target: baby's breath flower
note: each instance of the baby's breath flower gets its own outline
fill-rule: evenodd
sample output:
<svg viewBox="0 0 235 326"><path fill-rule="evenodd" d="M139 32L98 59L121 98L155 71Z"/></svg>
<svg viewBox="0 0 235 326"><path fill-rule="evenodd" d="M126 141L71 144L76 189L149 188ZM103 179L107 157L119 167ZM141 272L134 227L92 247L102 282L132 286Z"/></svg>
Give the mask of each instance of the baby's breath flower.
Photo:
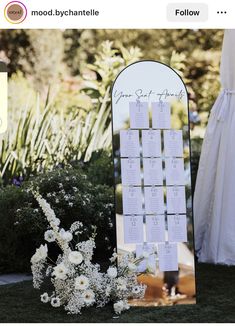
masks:
<svg viewBox="0 0 235 326"><path fill-rule="evenodd" d="M47 258L48 248L46 244L45 245L41 245L38 249L37 248L35 254L33 255L31 259L31 263L38 263L38 262L46 259Z"/></svg>
<svg viewBox="0 0 235 326"><path fill-rule="evenodd" d="M123 300L120 300L118 301L113 305L115 313L117 314L121 314L121 312L130 308L130 307L127 302Z"/></svg>

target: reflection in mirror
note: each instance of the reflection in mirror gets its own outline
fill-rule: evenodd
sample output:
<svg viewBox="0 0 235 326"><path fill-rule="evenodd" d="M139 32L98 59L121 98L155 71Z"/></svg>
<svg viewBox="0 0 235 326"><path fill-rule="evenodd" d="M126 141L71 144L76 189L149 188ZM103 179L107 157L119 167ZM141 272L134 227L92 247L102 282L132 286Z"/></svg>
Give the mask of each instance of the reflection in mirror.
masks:
<svg viewBox="0 0 235 326"><path fill-rule="evenodd" d="M126 254L134 255L139 261L137 272L139 282L147 284L147 290L143 299L130 300L132 305L148 306L167 305L182 303L191 304L195 303L195 287L191 186L189 129L188 116L188 100L186 88L182 80L174 70L160 62L150 61L140 61L129 66L120 73L114 83L112 93L113 150L114 154L115 178L117 251L119 256Z"/></svg>

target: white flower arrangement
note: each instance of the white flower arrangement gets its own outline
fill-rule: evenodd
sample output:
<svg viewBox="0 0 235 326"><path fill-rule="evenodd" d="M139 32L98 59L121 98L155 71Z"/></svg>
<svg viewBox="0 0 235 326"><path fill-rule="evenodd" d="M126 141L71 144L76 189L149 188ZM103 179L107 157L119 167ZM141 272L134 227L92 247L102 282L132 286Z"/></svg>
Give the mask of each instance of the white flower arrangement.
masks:
<svg viewBox="0 0 235 326"><path fill-rule="evenodd" d="M143 298L145 292L146 286L137 282L137 265L141 259L136 259L132 253L125 256L119 261L118 268L115 265L118 256L115 252L110 259L111 264L106 273L101 272L98 264L92 263L93 252L95 247L95 233L89 240L75 243L74 236L82 233L83 224L78 221L72 224L69 230L65 230L59 227L60 221L47 201L39 195L35 193L35 197L44 213L49 224L49 228L45 233L44 238L49 243L54 242L59 246L61 253L54 263L48 256L48 249L47 244L41 245L36 251L31 260L31 266L33 277L33 286L39 290L45 277L50 277L54 290L50 295L46 292L41 295L41 302L46 303L50 303L53 308L62 307L70 314L80 314L82 308L92 306L102 307L112 301L115 313L119 314L125 310L129 309L128 299L135 298Z"/></svg>
<svg viewBox="0 0 235 326"><path fill-rule="evenodd" d="M116 278L117 276L117 268L115 267L109 267L107 271L107 275L111 278Z"/></svg>
<svg viewBox="0 0 235 326"><path fill-rule="evenodd" d="M82 254L78 251L71 251L68 256L68 260L73 264L78 265L82 263L83 259L83 258Z"/></svg>

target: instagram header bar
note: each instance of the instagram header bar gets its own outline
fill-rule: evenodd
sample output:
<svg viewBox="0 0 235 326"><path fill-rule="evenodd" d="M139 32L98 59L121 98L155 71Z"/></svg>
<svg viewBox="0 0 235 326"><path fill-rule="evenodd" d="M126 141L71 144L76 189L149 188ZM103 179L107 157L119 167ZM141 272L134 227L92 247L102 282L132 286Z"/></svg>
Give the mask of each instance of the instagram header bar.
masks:
<svg viewBox="0 0 235 326"><path fill-rule="evenodd" d="M143 29L162 28L235 28L235 2L227 0L219 1L188 2L147 0L143 2L118 0L119 1L97 0L90 0L82 1L66 0L65 2L52 0L48 1L44 0L39 1L28 0L12 1L2 0L0 6L1 28L57 28L116 28L120 29L129 28Z"/></svg>

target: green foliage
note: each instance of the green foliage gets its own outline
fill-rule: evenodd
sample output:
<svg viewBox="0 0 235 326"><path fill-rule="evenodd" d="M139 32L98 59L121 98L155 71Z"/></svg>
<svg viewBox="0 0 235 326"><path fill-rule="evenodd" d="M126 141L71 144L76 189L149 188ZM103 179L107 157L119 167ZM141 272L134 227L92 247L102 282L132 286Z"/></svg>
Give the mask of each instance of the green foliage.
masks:
<svg viewBox="0 0 235 326"><path fill-rule="evenodd" d="M0 207L1 205L0 216L1 225L0 232L0 272L8 272L25 271L25 266L29 267L29 258L35 247L36 247L40 244L39 239L42 238L42 229L46 227L46 220L43 226L43 219L39 222L36 218L35 213L33 210L29 220L22 225L17 221L16 217L23 205L29 205L28 201L32 201L32 197L29 194L14 186L8 186L0 191ZM36 224L32 223L33 220ZM39 227L38 224L42 224Z"/></svg>
<svg viewBox="0 0 235 326"><path fill-rule="evenodd" d="M10 75L20 70L26 77L30 79L36 89L41 91L47 89L48 82L52 83L58 78L60 73L64 72L64 68L62 62L63 61L64 49L63 32L60 30L17 30L0 30L0 49L3 60L7 61Z"/></svg>
<svg viewBox="0 0 235 326"><path fill-rule="evenodd" d="M122 186L119 182L119 184L117 184L115 191L115 207L117 214L121 214L123 213L122 196Z"/></svg>
<svg viewBox="0 0 235 326"><path fill-rule="evenodd" d="M61 226L66 229L75 221L80 220L84 226L84 239L90 236L96 226L97 237L96 238L96 259L103 260L112 252L114 245L115 238L113 224L114 215L113 200L113 188L102 184L95 184L89 181L93 178L87 176L80 167L75 168L58 168L46 174L41 174L27 182L23 183L22 189L14 186L8 186L0 190L0 205L1 209L0 214L1 225L0 232L0 272L27 271L30 266L30 259L37 246L44 241L44 235L47 225L45 217L32 195L30 189L38 190L43 197L50 203L55 212L61 220Z"/></svg>
<svg viewBox="0 0 235 326"><path fill-rule="evenodd" d="M93 151L111 148L111 121L110 88L112 82L122 68L133 60L139 59L140 51L133 48L119 53L112 47L112 42L104 42L97 53L95 62L91 65L87 65L90 70L83 74L83 79L73 81L76 85L81 84L75 91L63 83L59 84L53 94L49 93L44 101L42 100L20 73L12 76L9 85L10 90L9 107L9 124L8 131L0 137L0 173L6 184L15 176L22 175L27 179L30 175L49 170L60 163L64 165L79 160L89 161ZM74 95L76 100L73 100Z"/></svg>
<svg viewBox="0 0 235 326"><path fill-rule="evenodd" d="M29 37L28 30L23 29L9 30L5 30L1 29L0 34L0 47L1 59L5 61L8 65L10 75L18 70L26 72L28 69L28 65L31 60L30 58L32 54Z"/></svg>
<svg viewBox="0 0 235 326"><path fill-rule="evenodd" d="M98 112L90 111L84 118L77 109L72 110L68 113L61 111L59 113L53 103L46 102L43 106L40 102L40 98L37 97L33 105L23 107L22 109L15 112L9 112L10 122L7 132L1 136L0 149L0 162L1 176L6 182L14 176L18 175L22 175L27 178L32 174L51 169L54 166L60 164L66 164L71 161L81 159L88 160L93 150L110 146L111 139L110 138L103 120L107 99L107 94L102 103Z"/></svg>
<svg viewBox="0 0 235 326"><path fill-rule="evenodd" d="M59 74L64 73L64 68L62 64L64 52L64 48L63 35L61 30L35 30L37 29L28 31L30 46L31 46L32 54L30 57L31 62L30 67L31 71L27 73L34 77L33 78L34 83L36 90L41 91L48 88L48 82L49 80L51 85L58 80Z"/></svg>
<svg viewBox="0 0 235 326"><path fill-rule="evenodd" d="M96 73L97 79L93 83L93 88L98 89L101 96L104 96L106 89L112 85L112 83L120 71L126 66L140 59L142 54L139 48L131 46L129 50L122 47L118 50L113 46L113 42L107 41L103 41L100 46L100 50L94 56L95 59L93 64L88 64L87 67L88 68Z"/></svg>
<svg viewBox="0 0 235 326"><path fill-rule="evenodd" d="M107 151L100 150L100 151L93 152L90 160L84 167L87 172L88 177L91 182L95 184L105 184L111 186L109 187L113 187L114 183L114 172L113 159L111 153Z"/></svg>

